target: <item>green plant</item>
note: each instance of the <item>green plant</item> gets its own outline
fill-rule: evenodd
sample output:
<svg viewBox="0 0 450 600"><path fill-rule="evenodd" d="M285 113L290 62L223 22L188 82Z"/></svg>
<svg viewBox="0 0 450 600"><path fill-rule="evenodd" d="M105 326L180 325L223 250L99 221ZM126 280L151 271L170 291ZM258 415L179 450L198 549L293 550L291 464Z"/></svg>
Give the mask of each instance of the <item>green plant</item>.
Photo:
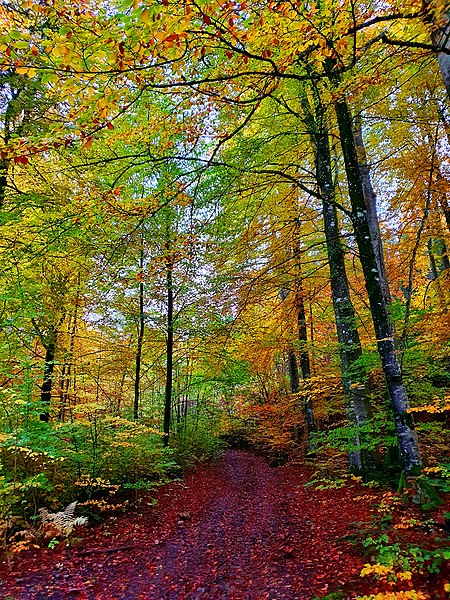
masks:
<svg viewBox="0 0 450 600"><path fill-rule="evenodd" d="M221 453L225 446L224 442L217 434L213 423L203 415L199 415L195 418L188 418L180 425L172 439L173 456L184 468L195 462L215 458Z"/></svg>
<svg viewBox="0 0 450 600"><path fill-rule="evenodd" d="M309 487L314 486L318 490L324 490L339 489L345 486L345 480L342 478L337 478L333 479L323 477L325 478L319 478L313 479L305 484L305 487Z"/></svg>
<svg viewBox="0 0 450 600"><path fill-rule="evenodd" d="M385 567L403 571L420 571L424 569L431 574L438 573L443 562L450 559L450 548L440 548L431 550L411 544L403 547L397 542L392 542L387 533L384 533L377 537L367 536L362 543L368 554L372 555L376 564Z"/></svg>

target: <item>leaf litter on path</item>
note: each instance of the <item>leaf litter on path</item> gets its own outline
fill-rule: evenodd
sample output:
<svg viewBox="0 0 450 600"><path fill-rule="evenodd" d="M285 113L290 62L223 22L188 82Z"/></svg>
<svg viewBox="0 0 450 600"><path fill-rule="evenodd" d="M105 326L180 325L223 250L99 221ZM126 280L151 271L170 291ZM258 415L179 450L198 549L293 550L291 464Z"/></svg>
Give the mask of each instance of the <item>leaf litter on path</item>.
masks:
<svg viewBox="0 0 450 600"><path fill-rule="evenodd" d="M153 507L150 497L143 494L135 508L88 530L81 548L66 547L62 544L53 550L45 549L24 552L14 559L14 573L10 574L3 563L1 594L16 600L58 600L62 599L113 600L153 599L158 600L285 600L309 600L337 589L345 589L349 599L365 590L359 574L364 560L344 537L352 532L351 523L368 519L373 496L355 482L336 490L319 490L304 487L309 477L308 467L295 464L271 468L262 456L239 450L227 450L218 460L200 465L181 482L172 482L156 491L158 503Z"/></svg>

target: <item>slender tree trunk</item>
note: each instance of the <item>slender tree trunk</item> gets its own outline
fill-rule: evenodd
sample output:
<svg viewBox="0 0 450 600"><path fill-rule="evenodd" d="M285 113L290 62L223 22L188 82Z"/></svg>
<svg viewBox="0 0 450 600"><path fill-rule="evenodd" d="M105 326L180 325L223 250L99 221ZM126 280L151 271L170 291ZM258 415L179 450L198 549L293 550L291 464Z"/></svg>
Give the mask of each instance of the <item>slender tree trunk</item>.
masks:
<svg viewBox="0 0 450 600"><path fill-rule="evenodd" d="M301 344L300 351L300 366L302 374L302 378L307 381L311 376L311 369L308 349L307 346L308 340L305 308L304 299L303 284L300 278L297 283L297 287L295 295L295 303L297 314L297 318L298 338Z"/></svg>
<svg viewBox="0 0 450 600"><path fill-rule="evenodd" d="M427 243L427 246L430 263L430 277L431 281L435 282L437 293L441 307L447 313L447 305L446 298L439 279L439 274L433 250L433 244L430 238Z"/></svg>
<svg viewBox="0 0 450 600"><path fill-rule="evenodd" d="M298 393L300 388L299 373L296 355L293 349L288 350L288 367L290 386L291 392L294 394Z"/></svg>
<svg viewBox="0 0 450 600"><path fill-rule="evenodd" d="M121 403L124 393L124 387L126 376L126 371L124 371L121 377L120 382L119 389L119 393L117 397L117 403L115 413L118 416L120 416L121 407Z"/></svg>
<svg viewBox="0 0 450 600"><path fill-rule="evenodd" d="M441 195L439 195L439 201L445 220L447 228L450 232L450 207L445 196Z"/></svg>
<svg viewBox="0 0 450 600"><path fill-rule="evenodd" d="M68 371L70 359L69 356L69 350L64 355L64 361L61 370L59 396L60 394L60 401L58 419L60 422L64 422L65 406L65 392L66 382L68 379ZM70 339L71 319L70 314L67 325L67 334Z"/></svg>
<svg viewBox="0 0 450 600"><path fill-rule="evenodd" d="M40 415L40 421L49 422L50 418L51 395L52 391L56 346L56 329L52 326L49 333L44 347L46 352L45 352L43 376L43 383L41 389L41 396L42 412Z"/></svg>
<svg viewBox="0 0 450 600"><path fill-rule="evenodd" d="M6 191L7 185L8 165L8 161L4 160L0 160L0 210L3 210L5 201Z"/></svg>
<svg viewBox="0 0 450 600"><path fill-rule="evenodd" d="M70 380L72 371L74 354L75 341L78 322L78 307L80 299L81 275L79 271L77 281L77 289L72 323L68 325L70 330L69 352L63 367L61 378L61 401L59 415L59 420L64 423L66 408L69 396Z"/></svg>
<svg viewBox="0 0 450 600"><path fill-rule="evenodd" d="M134 420L138 422L139 416L140 392L141 368L141 363L145 324L144 309L144 283L143 279L144 257L143 236L141 242L141 246L139 266L141 277L139 284L139 306L138 329L138 335L136 352L135 369L134 399L133 416Z"/></svg>
<svg viewBox="0 0 450 600"><path fill-rule="evenodd" d="M296 312L297 322L297 335L300 347L300 368L304 385L304 392L303 411L305 419L307 437L309 450L314 452L315 448L313 439L313 435L316 431L312 398L310 387L311 369L308 348L308 339L305 308L304 297L299 249L296 242L294 250L294 256L297 257L297 269L295 285L295 295L294 304ZM291 392L295 394L299 393L300 389L300 381L298 363L296 353L292 347L288 352L288 366ZM283 289L280 294L283 301L287 298L287 292Z"/></svg>
<svg viewBox="0 0 450 600"><path fill-rule="evenodd" d="M368 221L378 268L380 275L380 281L382 286L386 304L390 306L391 298L385 265L382 239L379 224L376 201L376 195L372 185L370 174L370 167L368 164L366 150L364 144L362 132L362 121L360 115L353 119L355 143L364 195Z"/></svg>
<svg viewBox="0 0 450 600"><path fill-rule="evenodd" d="M299 370L298 365L296 354L292 346L288 351L288 369L289 377L290 389L293 394L297 394L299 392L300 388ZM283 288L280 292L280 297L283 303L285 301L288 295L288 291Z"/></svg>
<svg viewBox="0 0 450 600"><path fill-rule="evenodd" d="M449 269L450 267L450 262L448 254L448 249L446 243L442 240L440 240L440 249L441 267L443 271Z"/></svg>
<svg viewBox="0 0 450 600"><path fill-rule="evenodd" d="M304 392L305 394L303 408L305 419L307 432L308 446L311 453L316 449L314 442L313 436L317 429L315 421L311 389L311 368L308 347L308 339L303 285L302 278L302 270L299 256L300 256L298 245L296 243L295 252L297 258L297 267L295 297L295 305L297 316L297 324L298 338L300 345L300 367L305 388Z"/></svg>
<svg viewBox="0 0 450 600"><path fill-rule="evenodd" d="M449 232L450 230L450 208L445 192L441 192L443 191L437 193L438 202L445 220L446 225ZM446 181L442 174L441 169L439 164L436 164L435 167L436 175L438 182ZM447 130L448 126L449 125L445 125L447 136L447 141L450 146L450 135ZM441 114L441 120L445 123L443 116Z"/></svg>
<svg viewBox="0 0 450 600"><path fill-rule="evenodd" d="M166 371L165 397L163 430L164 434L164 445L167 446L169 441L171 414L172 397L173 375L173 341L174 333L173 310L173 264L169 261L166 266L167 268L166 282L167 292L167 333L166 356L167 354Z"/></svg>
<svg viewBox="0 0 450 600"><path fill-rule="evenodd" d="M422 464L412 415L408 413L409 403L396 353L393 328L391 323L372 241L366 205L353 132L351 115L345 100L339 100L335 106L352 210L351 215L355 238L358 248L376 336L378 349L389 395L393 408L395 424L403 468L408 471Z"/></svg>
<svg viewBox="0 0 450 600"><path fill-rule="evenodd" d="M3 117L3 141L6 146L9 142L13 133L19 133L21 129L21 126L15 126L15 119L17 113L14 107L16 101L24 90L24 88L20 88L12 90L12 96L8 102L7 102ZM6 191L8 182L9 160L5 159L0 159L0 210L3 210L6 196Z"/></svg>
<svg viewBox="0 0 450 600"><path fill-rule="evenodd" d="M438 271L435 258L432 247L433 246L432 241L430 238L427 243L427 247L429 256L430 263L431 281L434 281L438 279Z"/></svg>

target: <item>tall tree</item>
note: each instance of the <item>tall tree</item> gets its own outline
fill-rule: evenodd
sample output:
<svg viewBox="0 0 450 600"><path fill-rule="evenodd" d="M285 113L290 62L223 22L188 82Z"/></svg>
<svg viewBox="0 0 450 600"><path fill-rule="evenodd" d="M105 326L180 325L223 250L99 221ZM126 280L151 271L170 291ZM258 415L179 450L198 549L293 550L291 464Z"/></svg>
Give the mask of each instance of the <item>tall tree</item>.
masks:
<svg viewBox="0 0 450 600"><path fill-rule="evenodd" d="M142 352L143 347L145 323L144 302L144 234L142 229L140 239L139 266L138 281L139 293L138 291L139 305L139 310L137 322L137 339L135 365L134 400L133 411L134 421L138 421L139 417L140 389Z"/></svg>
<svg viewBox="0 0 450 600"><path fill-rule="evenodd" d="M370 416L370 408L365 384L356 364L363 354L346 270L345 257L340 230L336 205L336 197L326 112L317 89L314 94L315 106L311 107L305 96L302 102L305 122L314 148L316 178L322 201L322 209L330 276L331 292L337 332L344 391L348 400L348 411L350 422L358 429L366 424ZM361 436L358 432L351 442L354 448L349 455L351 469L361 473L367 472L372 466L368 451L361 448L362 443Z"/></svg>
<svg viewBox="0 0 450 600"><path fill-rule="evenodd" d="M381 280L382 275L379 271L371 235L362 181L353 132L351 115L346 100L342 98L335 103L335 108L346 171L349 193L352 208L351 215L355 238L358 248L374 325L378 349L389 394L393 408L396 431L404 470L409 471L422 464L412 415L408 412L409 402L396 352L393 328L390 318Z"/></svg>

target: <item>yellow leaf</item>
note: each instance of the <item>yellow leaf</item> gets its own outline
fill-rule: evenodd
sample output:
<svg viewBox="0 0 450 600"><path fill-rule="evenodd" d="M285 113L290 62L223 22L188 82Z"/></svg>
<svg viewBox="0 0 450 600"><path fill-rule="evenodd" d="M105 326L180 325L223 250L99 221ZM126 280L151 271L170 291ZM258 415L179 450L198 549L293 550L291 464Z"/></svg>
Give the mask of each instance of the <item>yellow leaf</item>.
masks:
<svg viewBox="0 0 450 600"><path fill-rule="evenodd" d="M31 78L35 76L37 71L36 70L35 68L31 68L22 66L16 68L16 72L19 74L26 75Z"/></svg>

